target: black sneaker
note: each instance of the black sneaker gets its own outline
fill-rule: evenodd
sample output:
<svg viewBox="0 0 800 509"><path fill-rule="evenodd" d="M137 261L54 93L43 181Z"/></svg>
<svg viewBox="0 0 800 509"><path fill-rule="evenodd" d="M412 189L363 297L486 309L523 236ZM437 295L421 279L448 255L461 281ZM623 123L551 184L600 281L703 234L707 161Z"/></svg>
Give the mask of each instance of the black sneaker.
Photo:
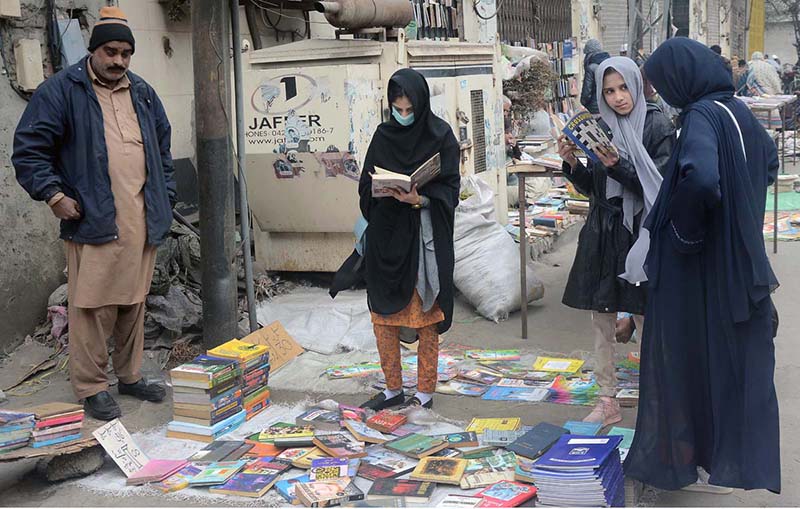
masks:
<svg viewBox="0 0 800 509"><path fill-rule="evenodd" d="M139 381L133 384L125 384L119 381L118 388L119 395L131 395L141 400L153 402L159 402L163 400L166 395L166 389L162 386L158 384L147 384L144 379L140 379Z"/></svg>
<svg viewBox="0 0 800 509"><path fill-rule="evenodd" d="M378 411L388 408L403 404L405 398L404 391L395 396L387 399L383 392L379 392L368 401L360 405L360 408Z"/></svg>
<svg viewBox="0 0 800 509"><path fill-rule="evenodd" d="M415 396L414 397L410 398L401 405L400 405L398 409L401 410L410 408L415 407L420 407L428 409L432 409L433 403L432 398L423 405L420 400Z"/></svg>
<svg viewBox="0 0 800 509"><path fill-rule="evenodd" d="M114 398L107 391L103 391L94 395L87 397L84 401L84 411L94 418L99 420L108 421L121 417L121 410Z"/></svg>

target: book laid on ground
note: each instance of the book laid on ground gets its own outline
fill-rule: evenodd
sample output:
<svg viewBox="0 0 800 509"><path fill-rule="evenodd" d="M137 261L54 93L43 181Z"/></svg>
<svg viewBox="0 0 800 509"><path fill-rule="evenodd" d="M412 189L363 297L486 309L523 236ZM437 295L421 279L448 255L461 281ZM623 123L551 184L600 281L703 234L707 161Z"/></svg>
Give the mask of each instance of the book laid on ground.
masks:
<svg viewBox="0 0 800 509"><path fill-rule="evenodd" d="M598 423L578 421L566 421L563 427L568 430L570 434L577 435L597 435L602 428L602 423Z"/></svg>
<svg viewBox="0 0 800 509"><path fill-rule="evenodd" d="M616 398L620 405L626 407L632 407L638 405L639 395L639 389L622 389L617 393Z"/></svg>
<svg viewBox="0 0 800 509"><path fill-rule="evenodd" d="M441 162L440 155L438 152L421 165L410 175L405 175L400 173L394 172L375 166L375 173L371 174L372 180L372 195L374 198L391 197L390 189L398 189L409 193L414 185L419 189L439 175L441 171Z"/></svg>
<svg viewBox="0 0 800 509"><path fill-rule="evenodd" d="M383 433L391 433L407 422L407 415L394 412L387 410L382 410L367 420L367 426Z"/></svg>
<svg viewBox="0 0 800 509"><path fill-rule="evenodd" d="M490 388L487 392L483 394L482 399L494 401L515 401L538 402L544 401L549 397L550 393L548 389L540 387L507 387L495 386Z"/></svg>
<svg viewBox="0 0 800 509"><path fill-rule="evenodd" d="M537 371L541 371L557 373L572 374L577 372L583 365L585 361L578 359L545 357L539 356L536 360L533 367Z"/></svg>
<svg viewBox="0 0 800 509"><path fill-rule="evenodd" d="M511 431L519 429L521 423L521 419L517 417L511 417L509 418L473 418L468 426L467 425L466 431L471 431L481 435L486 429L503 430L507 430Z"/></svg>
<svg viewBox="0 0 800 509"><path fill-rule="evenodd" d="M362 422L366 422L367 418L366 410L359 407L348 405L343 404L339 404L339 409L341 420L344 421L349 420Z"/></svg>
<svg viewBox="0 0 800 509"><path fill-rule="evenodd" d="M506 447L525 434L528 430L519 429L521 430L498 430L486 429L481 438L481 444L498 447Z"/></svg>
<svg viewBox="0 0 800 509"><path fill-rule="evenodd" d="M157 489L163 493L169 493L179 491L188 487L189 485L189 480L198 474L203 470L203 466L188 464L178 472L160 482L152 485Z"/></svg>
<svg viewBox="0 0 800 509"><path fill-rule="evenodd" d="M506 447L508 450L526 458L536 459L551 447L561 436L570 433L567 429L553 425L549 423L542 422L536 425L529 431Z"/></svg>
<svg viewBox="0 0 800 509"><path fill-rule="evenodd" d="M313 444L330 456L342 458L360 458L367 455L364 444L356 439L348 433L341 432L332 434L316 436L313 440Z"/></svg>
<svg viewBox="0 0 800 509"><path fill-rule="evenodd" d="M587 155L591 160L599 163L600 161L595 152L598 147L608 148L612 146L611 141L611 134L589 111L584 111L577 114L568 121L566 123L562 130L573 143Z"/></svg>
<svg viewBox="0 0 800 509"><path fill-rule="evenodd" d="M519 350L467 350L465 354L465 358L481 361L517 361L521 358Z"/></svg>
<svg viewBox="0 0 800 509"><path fill-rule="evenodd" d="M514 474L517 464L517 459L514 453L509 452L507 453L499 454L480 459L468 460L464 473L460 482L461 489L472 489L485 487L506 480L514 480Z"/></svg>
<svg viewBox="0 0 800 509"><path fill-rule="evenodd" d="M296 468L309 470L315 459L331 457L321 449L317 447L305 448L305 452L295 458L295 459L290 462Z"/></svg>
<svg viewBox="0 0 800 509"><path fill-rule="evenodd" d="M188 461L195 463L212 463L227 460L237 460L242 457L228 458L238 451L243 445L248 445L248 451L253 446L242 441L224 440L219 440L211 443L188 458Z"/></svg>
<svg viewBox="0 0 800 509"><path fill-rule="evenodd" d="M451 493L446 495L446 497L442 500L438 506L444 508L468 509L477 507L483 500L482 498L473 496L460 495Z"/></svg>
<svg viewBox="0 0 800 509"><path fill-rule="evenodd" d="M457 432L455 433L451 433L440 435L434 435L433 438L437 438L445 440L448 444L448 447L459 449L460 448L478 447L480 445L477 434L474 432Z"/></svg>
<svg viewBox="0 0 800 509"><path fill-rule="evenodd" d="M432 455L449 447L449 443L443 439L415 433L392 440L383 444L385 448L413 458L420 459Z"/></svg>
<svg viewBox="0 0 800 509"><path fill-rule="evenodd" d="M375 481L367 494L366 499L371 501L388 500L396 498L403 498L407 502L422 504L430 502L432 496L436 486L431 482L424 482L408 480L390 479L380 479Z"/></svg>
<svg viewBox="0 0 800 509"><path fill-rule="evenodd" d="M420 481L426 481L445 484L459 485L468 461L460 458L449 458L427 457L422 459L410 475L410 479Z"/></svg>
<svg viewBox="0 0 800 509"><path fill-rule="evenodd" d="M218 406L219 401L227 396L231 393L241 390L241 377L234 377L217 385L210 389L199 387L189 387L177 385L173 382L173 403L213 406Z"/></svg>
<svg viewBox="0 0 800 509"><path fill-rule="evenodd" d="M59 437L48 440L42 441L37 441L32 443L30 447L37 448L47 447L49 446L61 444L72 441L81 439L83 435L79 432L77 433Z"/></svg>
<svg viewBox="0 0 800 509"><path fill-rule="evenodd" d="M501 378L500 376L496 375L480 369L471 369L459 373L456 378L462 380L464 380L470 383L475 383L485 385L493 385L498 382Z"/></svg>
<svg viewBox="0 0 800 509"><path fill-rule="evenodd" d="M410 472L417 466L418 461L386 449L379 445L374 445L366 448L367 456L363 458L358 470L358 476L370 480L398 477Z"/></svg>
<svg viewBox="0 0 800 509"><path fill-rule="evenodd" d="M311 482L308 475L301 476L289 479L284 479L276 482L275 487L277 492L289 503L293 505L297 505L302 504L296 495L296 485L299 483L304 483Z"/></svg>
<svg viewBox="0 0 800 509"><path fill-rule="evenodd" d="M295 423L299 426L312 426L315 430L328 431L338 431L341 429L340 418L340 413L338 411L332 411L321 408L312 408L297 417Z"/></svg>
<svg viewBox="0 0 800 509"><path fill-rule="evenodd" d="M174 410L173 415L174 420L180 421L186 423L195 424L201 426L211 427L243 411L243 408L240 402L234 402L219 411L219 413L213 413L213 417L196 417L186 415L183 410L178 409Z"/></svg>
<svg viewBox="0 0 800 509"><path fill-rule="evenodd" d="M272 488L282 473L290 467L284 463L269 462L269 458L261 458L252 461L222 485L211 487L208 492L212 493L239 496L245 497L259 498Z"/></svg>
<svg viewBox="0 0 800 509"><path fill-rule="evenodd" d="M133 486L162 481L166 479L181 470L189 464L186 460L167 460L151 459L144 467L127 478L126 485L133 485Z"/></svg>
<svg viewBox="0 0 800 509"><path fill-rule="evenodd" d="M536 468L551 470L591 470L600 468L609 456L615 452L622 441L623 436L584 436L567 434L561 437L536 463Z"/></svg>
<svg viewBox="0 0 800 509"><path fill-rule="evenodd" d="M606 434L610 436L622 436L623 439L619 446L620 456L620 460L624 462L632 445L633 439L635 435L635 429L619 427L615 426L610 429Z"/></svg>
<svg viewBox="0 0 800 509"><path fill-rule="evenodd" d="M205 466L202 471L189 480L189 485L193 487L200 486L211 486L223 484L246 466L249 462L245 460L227 461L213 463Z"/></svg>
<svg viewBox="0 0 800 509"><path fill-rule="evenodd" d="M311 481L334 479L344 477L349 477L349 458L332 458L320 458L312 460L311 467L308 474Z"/></svg>
<svg viewBox="0 0 800 509"><path fill-rule="evenodd" d="M304 483L299 483L295 485L295 493L299 500L307 507L327 507L341 505L347 502L362 500L364 499L364 493L348 478L335 479L322 481L315 481Z"/></svg>
<svg viewBox="0 0 800 509"><path fill-rule="evenodd" d="M27 411L7 410L0 410L0 429L7 431L13 431L13 429L8 429L19 426L32 428L35 417L33 413Z"/></svg>
<svg viewBox="0 0 800 509"><path fill-rule="evenodd" d="M261 441L270 441L275 445L279 447L311 447L314 436L314 429L310 426L302 426L292 425L288 426L278 425L274 425L261 432L259 439Z"/></svg>
<svg viewBox="0 0 800 509"><path fill-rule="evenodd" d="M252 446L250 450L245 453L244 457L272 457L277 459L277 456L284 452L286 450L273 445L275 444L262 443L254 441L248 439L244 442Z"/></svg>
<svg viewBox="0 0 800 509"><path fill-rule="evenodd" d="M196 356L190 363L186 363L175 368L169 372L174 384L181 385L188 385L194 387L211 388L237 376L239 366L237 362L233 360L203 355Z"/></svg>
<svg viewBox="0 0 800 509"><path fill-rule="evenodd" d="M391 437L387 436L380 432L367 426L364 422L349 420L343 421L345 427L358 441L376 444L381 444L391 440Z"/></svg>
<svg viewBox="0 0 800 509"><path fill-rule="evenodd" d="M481 507L517 507L536 496L537 492L537 488L531 485L512 481L501 481L480 491L477 495L484 500L480 504Z"/></svg>
<svg viewBox="0 0 800 509"><path fill-rule="evenodd" d="M173 411L189 417L202 418L210 419L223 413L233 407L242 403L242 391L238 388L227 392L219 397L214 399L213 403L198 404L192 403L183 403L173 402Z"/></svg>

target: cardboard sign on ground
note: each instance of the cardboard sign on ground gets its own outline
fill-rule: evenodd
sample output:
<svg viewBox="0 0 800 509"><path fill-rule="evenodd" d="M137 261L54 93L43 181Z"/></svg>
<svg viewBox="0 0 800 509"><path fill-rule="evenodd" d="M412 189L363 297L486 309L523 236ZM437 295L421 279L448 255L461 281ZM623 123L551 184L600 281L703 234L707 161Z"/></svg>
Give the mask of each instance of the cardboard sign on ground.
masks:
<svg viewBox="0 0 800 509"><path fill-rule="evenodd" d="M288 334L288 333L278 320L242 338L242 341L253 344L264 345L268 345L270 349L270 373L274 373L288 362L306 351Z"/></svg>
<svg viewBox="0 0 800 509"><path fill-rule="evenodd" d="M108 454L123 471L127 478L141 469L148 463L149 459L144 453L134 442L132 438L122 423L117 418L101 427L93 432L94 436Z"/></svg>

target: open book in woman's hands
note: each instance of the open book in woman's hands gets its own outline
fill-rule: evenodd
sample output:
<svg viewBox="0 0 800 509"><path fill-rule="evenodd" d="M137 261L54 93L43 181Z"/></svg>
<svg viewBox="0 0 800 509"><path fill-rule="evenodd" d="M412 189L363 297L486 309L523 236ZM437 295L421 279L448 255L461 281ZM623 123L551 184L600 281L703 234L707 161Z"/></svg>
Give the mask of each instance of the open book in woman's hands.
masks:
<svg viewBox="0 0 800 509"><path fill-rule="evenodd" d="M375 166L375 172L372 176L372 194L374 198L391 197L392 195L390 191L394 189L403 191L409 193L415 184L419 189L440 174L441 170L441 161L440 154L437 153L421 165L410 175L405 175L400 173L394 172Z"/></svg>

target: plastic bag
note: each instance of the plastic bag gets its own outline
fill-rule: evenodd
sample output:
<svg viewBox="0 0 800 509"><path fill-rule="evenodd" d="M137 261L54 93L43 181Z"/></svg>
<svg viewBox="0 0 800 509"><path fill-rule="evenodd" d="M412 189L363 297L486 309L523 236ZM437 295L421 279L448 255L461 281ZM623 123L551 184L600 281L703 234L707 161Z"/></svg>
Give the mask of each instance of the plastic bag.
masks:
<svg viewBox="0 0 800 509"><path fill-rule="evenodd" d="M489 185L476 177L470 176L462 179L462 196L467 196L456 208L454 233L455 262L454 281L456 287L481 315L496 322L507 319L510 313L521 308L519 274L520 266L518 245L501 225L495 221L494 192ZM532 267L528 264L527 273L528 302L540 299L544 296L544 285L535 275Z"/></svg>

